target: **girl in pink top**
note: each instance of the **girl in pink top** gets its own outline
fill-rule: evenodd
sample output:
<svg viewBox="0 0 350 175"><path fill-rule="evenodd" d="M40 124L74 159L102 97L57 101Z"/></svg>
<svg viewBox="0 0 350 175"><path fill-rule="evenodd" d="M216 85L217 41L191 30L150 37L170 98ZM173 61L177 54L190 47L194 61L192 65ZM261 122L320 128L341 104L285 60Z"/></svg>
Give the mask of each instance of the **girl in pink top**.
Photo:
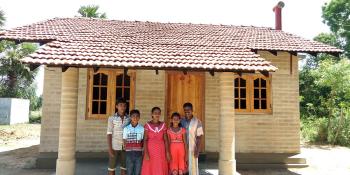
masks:
<svg viewBox="0 0 350 175"><path fill-rule="evenodd" d="M144 156L141 173L143 175L168 175L169 173L168 166L168 162L171 158L169 153L166 130L167 130L165 122L160 122L159 120L161 113L160 107L154 107L152 110L152 120L146 123L144 127L145 132L144 133Z"/></svg>
<svg viewBox="0 0 350 175"><path fill-rule="evenodd" d="M167 131L169 144L170 146L170 153L172 158L169 165L170 165L170 169L171 175L182 175L186 172L187 166L186 164L187 160L187 150L186 135L186 131L184 128L180 127L180 114L176 112L174 112L171 117L171 126Z"/></svg>

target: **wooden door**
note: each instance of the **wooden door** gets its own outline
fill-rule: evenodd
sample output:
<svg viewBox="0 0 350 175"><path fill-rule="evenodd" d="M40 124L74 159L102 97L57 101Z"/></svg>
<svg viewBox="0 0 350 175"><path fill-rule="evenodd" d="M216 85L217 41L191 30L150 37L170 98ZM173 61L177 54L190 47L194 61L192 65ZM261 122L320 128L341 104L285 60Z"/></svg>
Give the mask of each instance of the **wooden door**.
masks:
<svg viewBox="0 0 350 175"><path fill-rule="evenodd" d="M195 116L201 120L203 125L204 130L205 117L204 119L204 96L205 74L197 72L188 72L185 76L184 72L170 71L167 74L167 81L166 112L167 115L165 120L169 127L170 117L173 112L179 112L183 118L184 115L183 106L184 103L188 102L192 103L193 107L194 116ZM205 143L203 136L202 142L202 146L201 151L204 151Z"/></svg>

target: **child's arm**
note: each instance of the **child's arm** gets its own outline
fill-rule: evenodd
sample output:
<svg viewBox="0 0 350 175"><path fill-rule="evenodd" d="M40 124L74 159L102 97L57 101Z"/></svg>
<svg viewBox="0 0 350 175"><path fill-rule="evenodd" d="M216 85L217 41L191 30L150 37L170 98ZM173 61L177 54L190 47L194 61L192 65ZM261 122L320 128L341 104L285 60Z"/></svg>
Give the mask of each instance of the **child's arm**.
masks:
<svg viewBox="0 0 350 175"><path fill-rule="evenodd" d="M167 142L170 148L171 140L169 136L168 131L166 132L167 138Z"/></svg>
<svg viewBox="0 0 350 175"><path fill-rule="evenodd" d="M204 134L202 123L199 120L198 122L196 134L196 145L195 149L196 147L194 154L197 159L199 156L199 154L201 146L201 141Z"/></svg>
<svg viewBox="0 0 350 175"><path fill-rule="evenodd" d="M187 135L185 131L183 134L184 149L185 151L185 160L187 163L188 159L188 150Z"/></svg>
<svg viewBox="0 0 350 175"><path fill-rule="evenodd" d="M199 154L201 146L202 134L201 136L197 136L196 139L196 148L195 153L194 153L196 158L200 157L199 156Z"/></svg>
<svg viewBox="0 0 350 175"><path fill-rule="evenodd" d="M144 148L145 160L149 160L150 158L149 157L148 146L147 141L148 143L148 135L146 129L144 132L144 143L143 141L144 145Z"/></svg>
<svg viewBox="0 0 350 175"><path fill-rule="evenodd" d="M127 136L127 128L124 128L123 131L123 143L122 147L125 149L126 148Z"/></svg>
<svg viewBox="0 0 350 175"><path fill-rule="evenodd" d="M125 150L126 146L125 148L127 140L125 139L123 139L123 147Z"/></svg>
<svg viewBox="0 0 350 175"><path fill-rule="evenodd" d="M108 147L108 151L110 156L113 157L115 156L112 146L112 134L107 134L107 139Z"/></svg>
<svg viewBox="0 0 350 175"><path fill-rule="evenodd" d="M167 132L164 132L163 136L165 145L167 160L170 161L171 159L171 157L169 149L169 143L168 139Z"/></svg>
<svg viewBox="0 0 350 175"><path fill-rule="evenodd" d="M108 119L107 132L107 137L108 151L110 156L113 157L115 156L112 146L112 138L113 128L113 124L111 119Z"/></svg>

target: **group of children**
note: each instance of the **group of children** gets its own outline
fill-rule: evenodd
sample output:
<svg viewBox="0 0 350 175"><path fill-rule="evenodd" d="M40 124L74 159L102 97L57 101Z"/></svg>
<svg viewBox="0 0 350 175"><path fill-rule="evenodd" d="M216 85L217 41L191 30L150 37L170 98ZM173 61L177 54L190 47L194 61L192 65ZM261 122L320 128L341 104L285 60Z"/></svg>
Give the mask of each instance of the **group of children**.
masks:
<svg viewBox="0 0 350 175"><path fill-rule="evenodd" d="M121 175L183 175L187 174L192 175L199 175L198 166L198 157L201 144L201 138L203 134L203 128L200 120L193 116L193 107L191 103L186 103L183 105L185 116L181 117L179 113L175 112L171 115L171 123L168 129L166 124L160 121L161 111L159 107L152 108L151 113L152 119L143 126L138 123L140 118L140 112L135 109L130 111L130 116L126 115L127 102L121 98L116 103L117 112L108 119L107 137L109 157L109 167L108 169L109 175L115 174L115 168L118 160L120 165Z"/></svg>

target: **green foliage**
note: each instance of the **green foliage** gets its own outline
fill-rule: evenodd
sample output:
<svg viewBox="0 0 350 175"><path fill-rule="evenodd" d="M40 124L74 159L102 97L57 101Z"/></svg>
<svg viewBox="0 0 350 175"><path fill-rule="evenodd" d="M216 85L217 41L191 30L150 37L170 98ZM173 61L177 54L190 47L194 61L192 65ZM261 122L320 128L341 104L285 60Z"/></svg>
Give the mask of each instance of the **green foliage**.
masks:
<svg viewBox="0 0 350 175"><path fill-rule="evenodd" d="M329 3L326 3L322 8L322 16L324 20L324 24L325 22L330 28L334 35L338 37L341 42L341 48L343 48L345 52L344 54L348 57L350 57L350 1L348 0L333 0Z"/></svg>
<svg viewBox="0 0 350 175"><path fill-rule="evenodd" d="M330 129L328 129L329 122L327 118L318 118L316 117L302 118L301 123L301 134L304 140L304 141L316 143L325 143L336 144L344 146L350 146L350 110L344 110L341 116L338 110L335 114L335 117L331 118L330 123Z"/></svg>
<svg viewBox="0 0 350 175"><path fill-rule="evenodd" d="M338 144L350 146L350 140L349 142L350 135L350 60L344 58L339 61L335 61L329 58L319 62L318 67L312 69L308 68L303 69L300 74L301 102L302 130L303 137L312 142L322 142L334 144Z"/></svg>
<svg viewBox="0 0 350 175"><path fill-rule="evenodd" d="M337 62L330 59L325 60L321 61L318 67L313 69L308 68L304 68L300 73L300 90L302 98L301 99L301 111L303 116L315 116L324 117L328 115L333 112L331 110L335 108L339 109L343 106L350 106L350 61L347 59L343 59Z"/></svg>
<svg viewBox="0 0 350 175"><path fill-rule="evenodd" d="M300 71L299 77L299 81L300 97L301 95L300 102L300 108L301 116L305 118L311 116L326 117L328 114L328 108L322 103L322 99L328 98L325 96L330 93L331 90L330 87L324 86L322 86L315 84L316 78L311 75L311 69L305 68Z"/></svg>
<svg viewBox="0 0 350 175"><path fill-rule="evenodd" d="M33 95L32 94L30 101L30 111L36 111L41 109L42 105L42 95L38 97L39 96Z"/></svg>
<svg viewBox="0 0 350 175"><path fill-rule="evenodd" d="M94 18L107 18L106 13L101 13L97 12L99 8L99 6L97 5L89 5L85 6L81 6L79 10L78 9L78 13L83 17Z"/></svg>
<svg viewBox="0 0 350 175"><path fill-rule="evenodd" d="M3 27L5 23L5 19L6 20L4 12L0 9L0 27ZM1 50L0 49L0 51L1 51Z"/></svg>
<svg viewBox="0 0 350 175"><path fill-rule="evenodd" d="M334 46L338 48L342 48L342 43L341 39L336 36L335 34L331 33L321 33L315 37L314 38L315 41L318 41L329 45ZM319 62L329 58L333 60L339 61L341 59L340 57L336 57L328 54L323 53L319 53L317 57L314 57L307 59L307 67L313 68L318 66Z"/></svg>
<svg viewBox="0 0 350 175"><path fill-rule="evenodd" d="M22 98L31 99L35 96L35 91L36 87L33 85L35 77L37 73L36 71L30 71L28 67L20 62L20 60L36 50L37 46L29 43L25 43L16 45L14 42L6 41L1 41L0 45L2 45L5 50L0 57L0 63L1 67L0 72L0 97L18 98Z"/></svg>
<svg viewBox="0 0 350 175"><path fill-rule="evenodd" d="M338 62L331 60L333 59L328 59L321 62L319 67L317 69L311 70L311 75L316 78L315 84L321 86L325 86L331 88L330 95L329 93L330 98L340 98L342 97L348 99L350 98L350 61L347 59L343 59ZM333 95L335 96L330 96Z"/></svg>
<svg viewBox="0 0 350 175"><path fill-rule="evenodd" d="M41 123L42 113L42 112L38 110L39 111L32 111L30 112L29 123L33 124L36 123Z"/></svg>
<svg viewBox="0 0 350 175"><path fill-rule="evenodd" d="M327 134L328 136L327 129L327 119L325 118L302 118L301 123L301 134L305 141L309 142L318 143L326 143L327 141Z"/></svg>

